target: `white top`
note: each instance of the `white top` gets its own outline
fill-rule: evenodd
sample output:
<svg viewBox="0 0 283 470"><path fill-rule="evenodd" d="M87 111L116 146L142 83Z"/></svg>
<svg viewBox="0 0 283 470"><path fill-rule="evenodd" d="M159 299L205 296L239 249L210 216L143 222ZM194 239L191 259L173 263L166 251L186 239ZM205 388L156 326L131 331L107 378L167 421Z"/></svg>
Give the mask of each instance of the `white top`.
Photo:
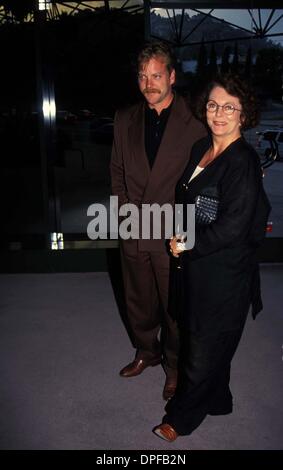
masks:
<svg viewBox="0 0 283 470"><path fill-rule="evenodd" d="M204 168L199 166L196 166L196 167L189 181L189 182L194 178L200 173L204 170Z"/></svg>

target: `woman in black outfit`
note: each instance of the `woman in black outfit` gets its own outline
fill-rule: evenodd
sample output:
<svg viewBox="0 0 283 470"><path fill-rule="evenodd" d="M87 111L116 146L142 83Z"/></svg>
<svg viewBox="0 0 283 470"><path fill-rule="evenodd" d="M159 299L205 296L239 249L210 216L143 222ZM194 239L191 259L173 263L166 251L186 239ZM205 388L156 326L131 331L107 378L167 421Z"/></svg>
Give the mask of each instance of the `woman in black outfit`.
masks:
<svg viewBox="0 0 283 470"><path fill-rule="evenodd" d="M267 219L270 208L262 183L262 173L258 154L244 139L242 131L255 126L258 122L259 115L255 99L245 83L231 76L223 76L211 83L199 103L199 114L207 124L210 131L209 136L202 139L194 145L188 165L176 188L176 203L191 204L202 198L200 210L196 209L196 221L195 244L191 250L184 250L184 245L179 243L178 235L170 240L170 251L175 258L179 258L181 269L174 269L171 276L175 309L177 308L181 335L181 347L178 382L176 393L166 406L166 413L161 424L152 430L156 435L168 441L173 441L180 435L189 435L203 420L207 414L216 415L232 413L232 396L229 386L231 361L238 345L250 306L254 318L262 308L256 248L264 236ZM212 213L207 207L207 201L214 207Z"/></svg>

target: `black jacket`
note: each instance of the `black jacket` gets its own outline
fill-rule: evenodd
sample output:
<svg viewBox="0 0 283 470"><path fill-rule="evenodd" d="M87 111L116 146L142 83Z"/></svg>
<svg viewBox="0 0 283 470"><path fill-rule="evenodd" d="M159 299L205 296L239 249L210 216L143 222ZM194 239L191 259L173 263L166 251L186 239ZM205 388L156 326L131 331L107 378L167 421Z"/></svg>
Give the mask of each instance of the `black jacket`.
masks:
<svg viewBox="0 0 283 470"><path fill-rule="evenodd" d="M175 262L172 260L170 305L177 309L186 326L193 331L210 330L228 330L240 327L246 316L250 305L252 304L254 318L262 307L260 294L259 273L256 252L257 245L264 237L270 206L263 188L262 175L259 158L256 152L243 138L239 138L228 147L197 176L189 184L188 181L210 144L210 138L203 138L194 145L189 163L176 188L176 203L183 204L194 203L197 195L209 195L219 198L219 205L217 219L209 225L200 225L196 227L194 248L181 255L182 270L174 269Z"/></svg>

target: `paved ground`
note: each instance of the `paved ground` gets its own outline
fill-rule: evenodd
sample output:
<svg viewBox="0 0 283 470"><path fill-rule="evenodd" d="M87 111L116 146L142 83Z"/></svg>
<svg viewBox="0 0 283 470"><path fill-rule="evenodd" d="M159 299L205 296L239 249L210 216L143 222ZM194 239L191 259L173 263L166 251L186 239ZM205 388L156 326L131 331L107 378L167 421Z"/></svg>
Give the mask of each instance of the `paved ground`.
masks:
<svg viewBox="0 0 283 470"><path fill-rule="evenodd" d="M133 351L121 320L107 273L17 274L0 276L0 449L63 449L192 450L254 450L283 449L283 379L282 344L283 318L282 314L283 296L282 292L283 265L261 265L264 308L255 322L249 316L245 331L232 365L231 387L234 397L234 410L231 415L215 417L209 416L191 436L179 438L171 445L153 435L152 428L159 423L164 412L164 402L161 396L164 380L164 373L161 367L147 368L141 376L125 380L118 375L120 368L133 358Z"/></svg>

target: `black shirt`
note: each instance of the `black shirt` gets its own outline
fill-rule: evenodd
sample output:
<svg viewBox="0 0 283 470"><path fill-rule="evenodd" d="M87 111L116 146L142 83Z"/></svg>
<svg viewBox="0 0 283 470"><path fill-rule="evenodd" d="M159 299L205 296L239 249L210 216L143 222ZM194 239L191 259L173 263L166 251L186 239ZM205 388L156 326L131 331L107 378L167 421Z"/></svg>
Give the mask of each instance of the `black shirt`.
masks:
<svg viewBox="0 0 283 470"><path fill-rule="evenodd" d="M162 137L171 111L172 103L167 108L163 109L159 116L157 111L146 106L145 111L145 148L146 152L149 162L151 169L153 165L162 139Z"/></svg>

